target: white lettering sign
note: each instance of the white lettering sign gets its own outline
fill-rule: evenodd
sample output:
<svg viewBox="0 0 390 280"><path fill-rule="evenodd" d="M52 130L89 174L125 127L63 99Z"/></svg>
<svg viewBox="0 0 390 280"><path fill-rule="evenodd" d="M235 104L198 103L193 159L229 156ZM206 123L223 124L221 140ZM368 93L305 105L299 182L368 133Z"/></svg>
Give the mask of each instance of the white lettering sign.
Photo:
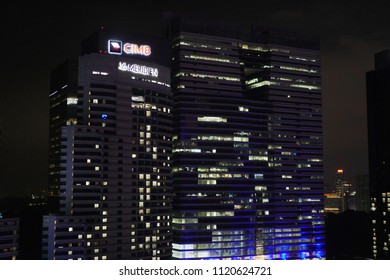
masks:
<svg viewBox="0 0 390 280"><path fill-rule="evenodd" d="M122 71L125 71L143 75L147 76L158 77L158 69L156 68L146 66L135 64L131 64L124 62L119 62L118 69Z"/></svg>

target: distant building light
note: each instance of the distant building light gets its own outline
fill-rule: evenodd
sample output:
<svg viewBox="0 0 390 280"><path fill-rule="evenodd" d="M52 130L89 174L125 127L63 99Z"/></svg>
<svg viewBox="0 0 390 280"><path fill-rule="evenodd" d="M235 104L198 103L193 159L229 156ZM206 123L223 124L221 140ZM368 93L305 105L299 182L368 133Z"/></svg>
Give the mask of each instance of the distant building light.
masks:
<svg viewBox="0 0 390 280"><path fill-rule="evenodd" d="M337 174L343 174L344 173L343 169L338 169L337 172Z"/></svg>
<svg viewBox="0 0 390 280"><path fill-rule="evenodd" d="M107 114L102 114L101 117L102 119L106 120L108 116Z"/></svg>

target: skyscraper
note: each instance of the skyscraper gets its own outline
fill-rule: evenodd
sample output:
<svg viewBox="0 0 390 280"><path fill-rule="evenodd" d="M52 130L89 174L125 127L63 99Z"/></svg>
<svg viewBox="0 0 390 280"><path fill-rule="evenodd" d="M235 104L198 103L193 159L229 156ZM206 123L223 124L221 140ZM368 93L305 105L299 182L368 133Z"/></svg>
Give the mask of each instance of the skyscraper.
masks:
<svg viewBox="0 0 390 280"><path fill-rule="evenodd" d="M340 211L343 212L347 210L347 209L351 209L352 195L352 184L347 181L344 175L344 170L342 169L338 169L336 175L335 190L338 194L340 198Z"/></svg>
<svg viewBox="0 0 390 280"><path fill-rule="evenodd" d="M369 178L371 198L371 207L373 218L373 225L374 229L373 234L373 249L374 257L378 259L390 259L389 251L390 235L390 186L388 178L390 171L390 150L388 141L390 113L388 106L390 101L390 97L388 93L390 89L390 50L385 50L375 54L375 69L368 72L366 76L367 96L368 134L369 156Z"/></svg>
<svg viewBox="0 0 390 280"><path fill-rule="evenodd" d="M174 105L173 165L174 204L173 219L173 257L180 259L299 259L324 257L324 219L323 192L321 87L319 43L316 39L302 34L256 27L241 30L234 25L219 21L194 19L171 15L168 24L173 45L172 86Z"/></svg>
<svg viewBox="0 0 390 280"><path fill-rule="evenodd" d="M52 72L50 103L50 185L53 195L59 194L59 215L44 216L44 257L52 259L158 259L171 258L171 205L172 195L170 162L171 157L172 120L171 115L172 99L170 87L170 70L167 66L169 60L169 47L164 40L156 38L117 35L99 30L83 43L82 54L77 60L66 62ZM168 57L165 61L158 57Z"/></svg>

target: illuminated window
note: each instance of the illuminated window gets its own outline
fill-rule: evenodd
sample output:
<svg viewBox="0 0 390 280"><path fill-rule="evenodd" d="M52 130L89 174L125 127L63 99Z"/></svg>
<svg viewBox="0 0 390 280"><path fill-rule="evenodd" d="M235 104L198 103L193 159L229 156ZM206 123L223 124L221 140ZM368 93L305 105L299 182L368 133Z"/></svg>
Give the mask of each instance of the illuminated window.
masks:
<svg viewBox="0 0 390 280"><path fill-rule="evenodd" d="M267 191L267 187L265 186L255 186L255 190L258 191Z"/></svg>
<svg viewBox="0 0 390 280"><path fill-rule="evenodd" d="M266 156L249 156L249 160L254 161L268 161L268 157Z"/></svg>
<svg viewBox="0 0 390 280"><path fill-rule="evenodd" d="M277 82L273 82L265 80L266 81L262 81L260 82L254 83L248 86L248 89L252 89L261 87L266 86L275 85L279 85L281 84Z"/></svg>
<svg viewBox="0 0 390 280"><path fill-rule="evenodd" d="M199 117L196 119L200 122L227 122L227 119L225 118L219 117L203 116L204 117Z"/></svg>
<svg viewBox="0 0 390 280"><path fill-rule="evenodd" d="M180 148L176 149L173 149L172 152L175 153L189 152L190 153L201 153L201 149L196 148L196 149Z"/></svg>
<svg viewBox="0 0 390 280"><path fill-rule="evenodd" d="M144 102L145 101L144 96L132 96L132 101L140 102Z"/></svg>
<svg viewBox="0 0 390 280"><path fill-rule="evenodd" d="M75 118L69 118L66 123L66 125L76 125L77 123L77 119Z"/></svg>
<svg viewBox="0 0 390 280"><path fill-rule="evenodd" d="M78 100L78 98L74 97L68 97L67 100L67 105L73 105L77 104Z"/></svg>
<svg viewBox="0 0 390 280"><path fill-rule="evenodd" d="M217 181L215 180L198 180L198 184L202 184L209 185L217 184Z"/></svg>
<svg viewBox="0 0 390 280"><path fill-rule="evenodd" d="M322 87L308 85L292 84L291 83L290 87L302 88L311 90L315 89L316 90L320 90L321 88Z"/></svg>
<svg viewBox="0 0 390 280"><path fill-rule="evenodd" d="M260 179L260 180L264 179L264 174L254 174L254 179Z"/></svg>

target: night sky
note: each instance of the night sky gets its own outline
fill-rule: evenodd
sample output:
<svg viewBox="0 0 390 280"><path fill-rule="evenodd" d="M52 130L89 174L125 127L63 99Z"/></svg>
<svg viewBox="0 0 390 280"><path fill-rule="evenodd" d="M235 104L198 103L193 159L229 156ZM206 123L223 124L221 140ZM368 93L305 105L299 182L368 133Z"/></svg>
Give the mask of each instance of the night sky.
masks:
<svg viewBox="0 0 390 280"><path fill-rule="evenodd" d="M0 48L1 60L1 90L0 115L2 115L3 145L3 185L0 191L0 196L11 195L21 195L47 187L48 129L50 71L66 59L79 55L81 41L101 26L118 31L126 30L154 35L161 33L163 11L184 12L246 24L250 23L307 32L321 38L324 123L324 150L325 180L329 185L335 181L334 175L337 168L344 168L348 179L354 181L356 174L368 174L367 135L365 84L365 73L374 68L374 53L390 47L390 18L387 7L387 1L295 1L291 0L283 1L242 0L238 1L129 1L80 2L72 5L66 1L33 1L2 4L1 31L2 43Z"/></svg>

